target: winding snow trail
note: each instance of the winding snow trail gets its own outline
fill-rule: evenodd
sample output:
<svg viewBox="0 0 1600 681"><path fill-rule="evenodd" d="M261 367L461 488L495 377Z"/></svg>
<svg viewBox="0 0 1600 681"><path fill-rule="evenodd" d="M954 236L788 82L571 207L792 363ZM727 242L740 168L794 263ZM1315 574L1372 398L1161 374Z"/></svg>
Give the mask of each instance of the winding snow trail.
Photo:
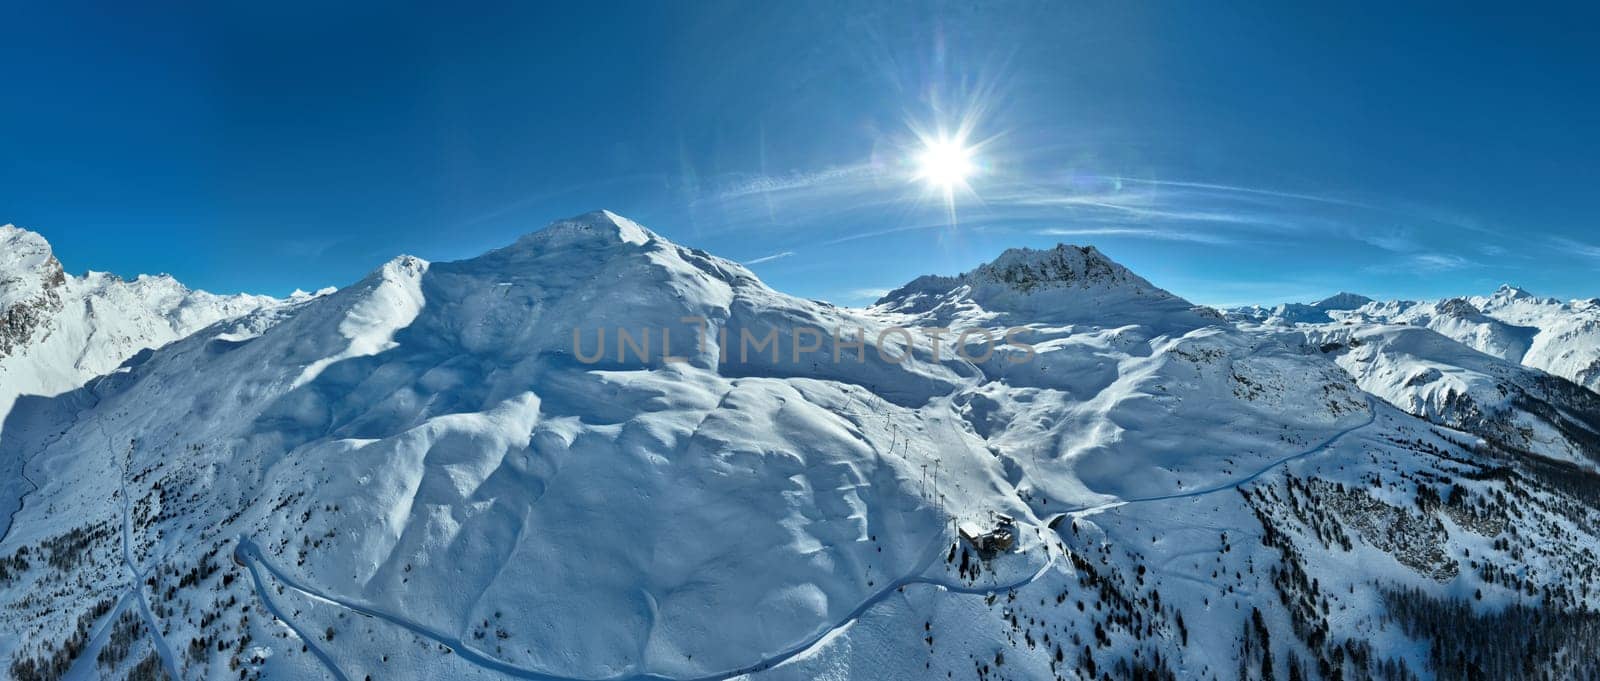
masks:
<svg viewBox="0 0 1600 681"><path fill-rule="evenodd" d="M243 564L251 575L258 598L271 615L285 624L300 638L306 647L333 675L337 681L349 681L347 677L328 654L319 647L313 638L290 620L269 597L264 583L258 570L256 561L246 561L240 559L241 554L238 547L235 549L235 560ZM279 577L280 581L288 582ZM253 543L250 550L254 550Z"/></svg>
<svg viewBox="0 0 1600 681"><path fill-rule="evenodd" d="M1265 474L1294 461L1323 452L1347 436L1376 422L1379 410L1372 397L1366 397L1370 412L1368 418L1363 422L1335 433L1320 443L1307 450L1281 458L1240 479L1188 492L1122 499L1071 509L1052 515L1046 524L1051 526L1064 516L1083 517L1121 506L1204 496L1218 492L1235 489L1258 479Z"/></svg>

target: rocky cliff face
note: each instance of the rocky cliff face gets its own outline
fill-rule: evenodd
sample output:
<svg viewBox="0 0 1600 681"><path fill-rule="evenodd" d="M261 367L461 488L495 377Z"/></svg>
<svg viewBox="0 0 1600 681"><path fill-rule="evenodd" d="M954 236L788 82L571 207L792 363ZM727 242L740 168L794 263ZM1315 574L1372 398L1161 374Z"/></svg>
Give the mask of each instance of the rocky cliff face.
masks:
<svg viewBox="0 0 1600 681"><path fill-rule="evenodd" d="M45 241L36 234L8 225L0 226L0 359L10 356L41 334L48 323L60 310L62 305L61 290L68 280L65 272Z"/></svg>

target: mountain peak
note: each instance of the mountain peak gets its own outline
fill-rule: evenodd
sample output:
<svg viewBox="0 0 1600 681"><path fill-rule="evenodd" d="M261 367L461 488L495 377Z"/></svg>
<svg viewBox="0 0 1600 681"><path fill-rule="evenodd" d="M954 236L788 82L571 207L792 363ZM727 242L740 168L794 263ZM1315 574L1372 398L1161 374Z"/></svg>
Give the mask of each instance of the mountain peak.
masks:
<svg viewBox="0 0 1600 681"><path fill-rule="evenodd" d="M1443 316L1465 319L1477 318L1482 316L1482 311L1466 298L1455 297L1442 300L1435 307L1437 313Z"/></svg>
<svg viewBox="0 0 1600 681"><path fill-rule="evenodd" d="M1474 299L1478 306L1486 311L1517 305L1560 305L1561 301L1554 298L1536 296L1525 289L1509 284L1503 284L1488 296Z"/></svg>
<svg viewBox="0 0 1600 681"><path fill-rule="evenodd" d="M1060 244L1050 249L1015 248L1007 250L992 261L955 277L930 275L917 278L879 300L874 306L887 311L924 315L948 324L976 313L1005 315L1032 321L1091 323L1115 325L1136 324L1198 326L1215 320L1197 311L1191 303L1150 283L1091 246Z"/></svg>
<svg viewBox="0 0 1600 681"><path fill-rule="evenodd" d="M993 261L980 266L963 276L975 282L1002 283L1024 293L1040 289L1068 287L1089 288L1098 284L1128 283L1135 282L1146 286L1150 284L1103 254L1094 247L1059 244L1052 249L1042 250L1027 248L1008 249Z"/></svg>
<svg viewBox="0 0 1600 681"><path fill-rule="evenodd" d="M53 259L53 252L49 243L40 234L9 224L0 225L0 272L36 269Z"/></svg>
<svg viewBox="0 0 1600 681"><path fill-rule="evenodd" d="M424 275L432 264L428 261L409 255L399 255L387 261L368 273L356 286L362 289L371 290L388 285L410 286ZM306 300L317 295L305 295ZM297 290L297 294L304 293Z"/></svg>
<svg viewBox="0 0 1600 681"><path fill-rule="evenodd" d="M54 255L50 245L40 234L9 224L0 227L0 314L5 314L14 305L35 299L49 290L61 285L66 279L63 268Z"/></svg>
<svg viewBox="0 0 1600 681"><path fill-rule="evenodd" d="M576 246L604 246L626 244L640 245L658 237L654 233L629 219L608 210L596 210L576 216L556 221L538 231L523 236L509 248L516 251L543 250Z"/></svg>
<svg viewBox="0 0 1600 681"><path fill-rule="evenodd" d="M1518 299L1533 298L1532 294L1526 290L1509 284L1503 284L1494 292L1493 297L1507 299Z"/></svg>
<svg viewBox="0 0 1600 681"><path fill-rule="evenodd" d="M429 264L426 260L411 255L403 254L393 258L380 267L381 271L402 274L413 274L426 269Z"/></svg>
<svg viewBox="0 0 1600 681"><path fill-rule="evenodd" d="M1324 310L1354 310L1374 301L1371 298L1355 293L1341 291L1333 295L1311 304L1312 307Z"/></svg>

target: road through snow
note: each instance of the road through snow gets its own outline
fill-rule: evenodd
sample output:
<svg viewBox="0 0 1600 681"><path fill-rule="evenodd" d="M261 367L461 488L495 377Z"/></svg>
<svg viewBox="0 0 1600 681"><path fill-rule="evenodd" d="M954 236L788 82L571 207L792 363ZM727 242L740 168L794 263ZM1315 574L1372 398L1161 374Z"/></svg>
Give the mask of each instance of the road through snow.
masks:
<svg viewBox="0 0 1600 681"><path fill-rule="evenodd" d="M1258 479L1263 475L1279 467L1324 451L1345 437L1376 422L1378 410L1373 398L1366 397L1370 413L1364 422L1337 432L1312 448L1277 460L1241 479L1188 492L1123 499L1071 509L1051 515L1047 524L1052 526L1064 516L1083 517L1121 506L1204 496L1218 492L1235 489Z"/></svg>

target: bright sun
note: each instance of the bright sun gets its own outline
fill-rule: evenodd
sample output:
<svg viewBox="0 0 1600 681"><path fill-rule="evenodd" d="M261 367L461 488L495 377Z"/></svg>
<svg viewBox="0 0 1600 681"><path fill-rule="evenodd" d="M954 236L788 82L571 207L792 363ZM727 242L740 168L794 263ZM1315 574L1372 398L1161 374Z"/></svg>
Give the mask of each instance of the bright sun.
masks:
<svg viewBox="0 0 1600 681"><path fill-rule="evenodd" d="M916 159L918 168L916 177L949 195L957 188L965 187L968 178L972 176L977 169L973 159L973 149L965 145L964 140L958 137L942 137L923 139L924 148Z"/></svg>

